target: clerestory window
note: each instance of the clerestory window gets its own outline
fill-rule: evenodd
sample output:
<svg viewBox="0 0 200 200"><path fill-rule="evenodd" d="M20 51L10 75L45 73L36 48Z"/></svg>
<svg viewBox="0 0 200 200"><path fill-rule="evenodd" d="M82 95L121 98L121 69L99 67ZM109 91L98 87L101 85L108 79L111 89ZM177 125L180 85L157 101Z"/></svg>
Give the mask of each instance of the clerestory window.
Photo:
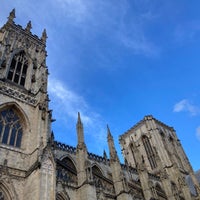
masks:
<svg viewBox="0 0 200 200"><path fill-rule="evenodd" d="M19 85L24 86L25 84L26 77L28 65L28 61L26 55L24 51L22 51L19 53L14 55L12 60L11 63L7 77L7 79L12 81L13 82Z"/></svg>
<svg viewBox="0 0 200 200"><path fill-rule="evenodd" d="M18 147L18 149L21 145L22 135L23 134L22 127L20 121L20 119L14 111L13 109L7 109L0 112L0 143L6 144L11 146Z"/></svg>
<svg viewBox="0 0 200 200"><path fill-rule="evenodd" d="M142 140L143 144L148 158L150 165L152 169L156 168L157 166L155 158L155 155L149 140L148 137L144 136L143 135Z"/></svg>

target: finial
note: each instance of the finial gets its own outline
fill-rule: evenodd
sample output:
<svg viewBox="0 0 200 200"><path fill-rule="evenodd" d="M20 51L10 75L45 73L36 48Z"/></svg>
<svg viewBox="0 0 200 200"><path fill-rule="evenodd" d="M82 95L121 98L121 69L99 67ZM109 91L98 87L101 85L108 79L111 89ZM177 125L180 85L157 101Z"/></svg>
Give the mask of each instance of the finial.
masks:
<svg viewBox="0 0 200 200"><path fill-rule="evenodd" d="M77 123L81 123L81 119L79 111L78 113L78 118Z"/></svg>
<svg viewBox="0 0 200 200"><path fill-rule="evenodd" d="M46 43L46 39L49 38L47 36L46 29L44 29L42 35L41 40L45 43Z"/></svg>
<svg viewBox="0 0 200 200"><path fill-rule="evenodd" d="M107 137L112 137L108 124L107 127Z"/></svg>
<svg viewBox="0 0 200 200"><path fill-rule="evenodd" d="M54 141L54 132L52 130L51 135L51 140Z"/></svg>
<svg viewBox="0 0 200 200"><path fill-rule="evenodd" d="M8 22L13 23L13 19L15 18L15 9L13 9L10 13L8 18Z"/></svg>
<svg viewBox="0 0 200 200"><path fill-rule="evenodd" d="M30 32L30 31L32 27L31 22L30 20L27 24L26 28L24 29L28 32Z"/></svg>
<svg viewBox="0 0 200 200"><path fill-rule="evenodd" d="M104 150L103 155L104 159L107 159L107 155L105 149Z"/></svg>

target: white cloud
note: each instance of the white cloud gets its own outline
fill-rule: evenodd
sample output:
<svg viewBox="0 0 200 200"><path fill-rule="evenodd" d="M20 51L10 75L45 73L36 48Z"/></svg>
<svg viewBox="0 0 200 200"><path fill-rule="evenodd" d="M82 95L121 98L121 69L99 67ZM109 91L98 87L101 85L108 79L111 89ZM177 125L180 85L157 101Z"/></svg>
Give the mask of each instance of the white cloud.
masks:
<svg viewBox="0 0 200 200"><path fill-rule="evenodd" d="M197 127L196 131L196 135L199 140L200 140L200 126L198 127Z"/></svg>
<svg viewBox="0 0 200 200"><path fill-rule="evenodd" d="M77 113L79 112L81 113L81 117L83 120L85 124L90 124L92 120L93 119L86 114L86 113L88 109L89 109L87 104L83 98L84 97L82 97L75 93L71 90L65 85L62 82L55 79L49 79L49 83L48 88L50 94L54 100L56 104L56 106L61 108L62 112L66 112L66 114L67 116L72 118L75 119L77 118Z"/></svg>
<svg viewBox="0 0 200 200"><path fill-rule="evenodd" d="M65 21L67 17L70 21L71 19L73 23L80 23L84 21L88 17L89 13L89 2L88 0L82 1L84 0L54 0L56 1L52 1L52 4L56 6L58 8L62 10L60 10L65 16ZM61 14L60 12L59 14Z"/></svg>
<svg viewBox="0 0 200 200"><path fill-rule="evenodd" d="M188 112L193 116L194 116L200 113L200 108L192 104L189 100L185 99L184 99L180 101L174 105L173 112L181 112L185 111Z"/></svg>
<svg viewBox="0 0 200 200"><path fill-rule="evenodd" d="M75 126L77 118L77 114L79 111L81 115L81 119L85 128L85 134L90 136L89 137L88 145L93 147L97 151L102 151L102 147L106 147L107 146L106 141L106 136L105 123L103 118L98 113L94 112L82 96L76 93L67 87L65 84L58 80L54 79L49 79L48 92L49 90L50 98L52 101L53 114L56 118L58 122L64 119L64 121L68 121L68 126L72 123L74 127Z"/></svg>
<svg viewBox="0 0 200 200"><path fill-rule="evenodd" d="M129 1L123 0L116 1L111 1L81 0L56 0L54 2L55 6L59 12L58 15L61 19L60 23L63 23L63 27L67 24L74 26L79 29L81 40L85 39L87 41L99 36L99 35L103 35L107 38L113 40L120 45L132 50L134 54L141 54L150 56L159 54L159 48L151 41L146 37L145 30L148 25L154 18L153 12L149 6L148 2L143 2L143 7L141 10L141 4L138 5L138 1L134 1L135 12L132 12L132 6ZM133 19L131 21L128 16L129 16ZM139 11L142 10L141 14Z"/></svg>

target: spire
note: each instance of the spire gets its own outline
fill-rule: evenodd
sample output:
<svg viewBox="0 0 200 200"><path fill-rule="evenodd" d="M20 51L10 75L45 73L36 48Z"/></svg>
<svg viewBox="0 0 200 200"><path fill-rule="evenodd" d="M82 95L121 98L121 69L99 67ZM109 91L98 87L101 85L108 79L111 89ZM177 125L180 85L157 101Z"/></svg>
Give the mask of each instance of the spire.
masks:
<svg viewBox="0 0 200 200"><path fill-rule="evenodd" d="M113 138L110 131L108 124L107 126L107 137L108 139L112 139L113 141Z"/></svg>
<svg viewBox="0 0 200 200"><path fill-rule="evenodd" d="M110 154L110 160L113 161L118 161L119 163L119 159L115 148L113 137L111 134L108 124L107 126L107 137L108 143Z"/></svg>
<svg viewBox="0 0 200 200"><path fill-rule="evenodd" d="M107 154L105 150L104 149L103 155L104 159L108 160L107 159Z"/></svg>
<svg viewBox="0 0 200 200"><path fill-rule="evenodd" d="M28 32L30 32L30 31L32 27L31 21L30 20L27 24L26 28L24 29Z"/></svg>
<svg viewBox="0 0 200 200"><path fill-rule="evenodd" d="M45 43L46 43L46 39L49 38L47 36L46 29L44 29L42 35L41 40Z"/></svg>
<svg viewBox="0 0 200 200"><path fill-rule="evenodd" d="M77 124L81 124L81 119L79 111L78 113L78 117Z"/></svg>
<svg viewBox="0 0 200 200"><path fill-rule="evenodd" d="M8 21L9 23L13 23L13 19L15 18L15 9L13 9L10 13L8 17Z"/></svg>
<svg viewBox="0 0 200 200"><path fill-rule="evenodd" d="M84 139L83 125L81 121L80 113L78 111L78 117L76 126L78 139L78 146L80 147L81 146L85 146Z"/></svg>

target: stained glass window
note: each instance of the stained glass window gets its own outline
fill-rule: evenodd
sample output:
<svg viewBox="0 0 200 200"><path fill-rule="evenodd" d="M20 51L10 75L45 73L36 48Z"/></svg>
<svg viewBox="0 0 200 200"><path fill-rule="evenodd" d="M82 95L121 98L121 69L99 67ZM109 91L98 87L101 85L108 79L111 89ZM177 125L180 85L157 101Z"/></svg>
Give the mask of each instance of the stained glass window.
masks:
<svg viewBox="0 0 200 200"><path fill-rule="evenodd" d="M21 146L22 134L23 133L22 128L20 121L20 119L13 109L7 109L0 112L0 143L1 143L16 147L20 147Z"/></svg>
<svg viewBox="0 0 200 200"><path fill-rule="evenodd" d="M18 84L23 86L25 85L25 81L27 72L28 65L28 61L27 59L24 51L21 51L21 52L15 55L14 56L11 62L10 68L8 73L7 78L8 79Z"/></svg>

